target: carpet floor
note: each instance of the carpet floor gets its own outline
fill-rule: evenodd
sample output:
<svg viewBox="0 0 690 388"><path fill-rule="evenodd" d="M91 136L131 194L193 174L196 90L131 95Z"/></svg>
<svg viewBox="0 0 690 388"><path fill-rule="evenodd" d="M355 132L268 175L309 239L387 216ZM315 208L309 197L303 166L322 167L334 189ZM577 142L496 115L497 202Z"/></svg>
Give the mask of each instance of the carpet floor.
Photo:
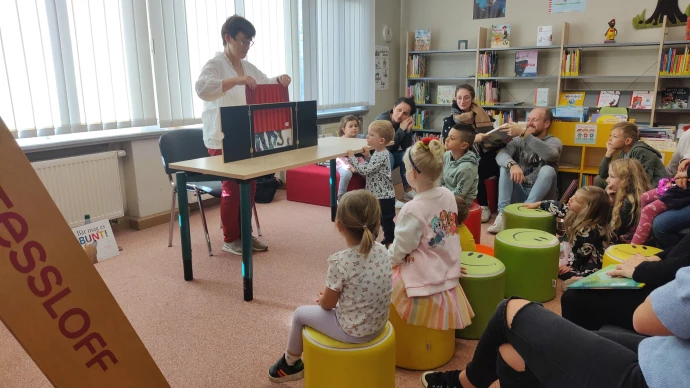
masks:
<svg viewBox="0 0 690 388"><path fill-rule="evenodd" d="M285 191L279 190L273 203L257 205L263 235L262 240L270 246L269 251L254 254L254 301L244 303L240 257L221 251L222 232L219 228L219 206L208 206L207 215L214 255L208 256L199 213L191 212L192 245L194 256L194 281L183 281L179 234L176 227L172 247L167 247L168 225L162 225L142 231L126 230L115 233L118 243L123 249L119 256L97 264L96 268L172 387L278 387L267 379L268 369L284 352L293 310L300 305L313 304L318 292L323 289L329 255L347 246L330 221L330 209L323 207L287 201ZM51 387L50 383L6 328L0 324L0 387ZM441 369L463 369L471 357L478 341L456 340L455 357ZM421 387L419 380L420 372L396 369L396 387ZM493 247L493 236L485 230L491 223L482 224L482 243ZM544 306L560 314L560 286L557 298ZM282 384L286 387L302 387L303 381Z"/></svg>

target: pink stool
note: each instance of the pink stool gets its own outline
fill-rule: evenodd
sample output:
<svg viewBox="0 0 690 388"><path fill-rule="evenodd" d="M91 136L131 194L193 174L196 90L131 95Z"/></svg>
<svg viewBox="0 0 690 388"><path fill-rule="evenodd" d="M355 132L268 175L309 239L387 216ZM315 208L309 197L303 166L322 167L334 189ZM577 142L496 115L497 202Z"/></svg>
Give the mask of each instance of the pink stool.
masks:
<svg viewBox="0 0 690 388"><path fill-rule="evenodd" d="M470 206L469 214L467 218L463 223L469 230L473 236L476 244L481 244L481 207L474 201L471 207Z"/></svg>
<svg viewBox="0 0 690 388"><path fill-rule="evenodd" d="M286 175L286 181L287 200L325 206L330 206L330 171L328 167L324 167L313 164L287 170ZM353 174L348 187L348 191L365 188L365 180L360 174ZM340 177L336 171L336 180L335 185L337 190Z"/></svg>

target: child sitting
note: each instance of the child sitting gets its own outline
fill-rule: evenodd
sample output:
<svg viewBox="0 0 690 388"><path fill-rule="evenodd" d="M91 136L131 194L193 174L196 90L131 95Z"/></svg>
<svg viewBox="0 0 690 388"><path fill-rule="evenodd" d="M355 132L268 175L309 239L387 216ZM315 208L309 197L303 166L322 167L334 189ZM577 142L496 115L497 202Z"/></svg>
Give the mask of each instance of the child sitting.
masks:
<svg viewBox="0 0 690 388"><path fill-rule="evenodd" d="M385 247L375 241L380 225L380 209L376 198L367 190L357 190L344 194L337 209L335 226L347 244L348 248L332 255L328 260L326 287L323 292L319 294L318 305L301 306L295 310L285 353L281 357L269 370L269 379L277 383L297 380L303 378L304 363L300 360L303 349L302 331L304 326L308 326L338 341L349 343L363 343L372 340L383 330L388 320L391 290L392 284L390 259Z"/></svg>
<svg viewBox="0 0 690 388"><path fill-rule="evenodd" d="M393 220L395 216L395 194L391 176L390 153L386 147L393 138L395 132L390 121L386 120L376 120L369 125L366 138L368 146L373 148L376 152L370 156L369 148L365 147L362 153L366 162L362 163L355 156L354 151L348 151L348 160L356 172L366 177L366 188L378 198L381 210L381 222L384 234L383 244L387 246L393 242L395 225Z"/></svg>
<svg viewBox="0 0 690 388"><path fill-rule="evenodd" d="M475 132L471 126L466 124L460 123L453 126L449 132L448 136L445 141L445 146L446 152L443 158L444 163L441 184L455 194L464 198L469 207L477 196L478 178L478 165L479 159L476 153L471 150L474 142Z"/></svg>
<svg viewBox="0 0 690 388"><path fill-rule="evenodd" d="M476 252L476 245L474 237L466 225L463 224L469 215L469 208L465 200L460 196L456 195L455 197L457 208L457 215L455 220L451 220L452 225L456 225L456 230L460 240L461 250L464 252ZM451 235L454 230L451 229Z"/></svg>
<svg viewBox="0 0 690 388"><path fill-rule="evenodd" d="M642 208L640 220L631 243L634 244L644 245L646 242L652 229L652 222L657 215L671 209L681 209L690 204L690 190L679 186L674 183L674 179L679 179L687 178L687 170L680 170L684 167L687 168L687 164L685 160L679 169L679 171L673 179L662 178L657 189L653 189L645 193L641 197L641 206Z"/></svg>
<svg viewBox="0 0 690 388"><path fill-rule="evenodd" d="M336 158L336 168L340 177L337 196L338 201L347 191L347 189L355 169L350 164L347 157ZM359 134L360 124L359 119L353 115L347 115L340 119L340 125L338 133L339 136L347 138L364 138L364 134ZM358 158L361 164L365 162L362 157Z"/></svg>
<svg viewBox="0 0 690 388"><path fill-rule="evenodd" d="M474 313L459 283L461 274L460 257L460 240L454 234L453 218L457 219L457 208L455 197L447 188L439 187L438 182L443 170L443 147L439 140L426 138L409 148L402 158L406 165L408 182L418 194L403 206L399 213L395 240L389 249L393 271L393 289L391 297L392 304L403 321L409 324L440 330L460 329L470 324Z"/></svg>
<svg viewBox="0 0 690 388"><path fill-rule="evenodd" d="M617 123L613 125L609 139L607 143L607 150L604 158L601 162L599 169L599 175L595 177L595 185L600 187L605 188L607 184L608 170L613 157L618 154L616 160L623 159L634 159L640 162L646 175L653 186L656 186L661 178L668 176L663 163L663 159L661 153L646 143L640 140L639 130L636 124L627 121Z"/></svg>
<svg viewBox="0 0 690 388"><path fill-rule="evenodd" d="M649 181L640 162L634 159L619 159L612 162L609 167L606 191L610 198L610 201L613 207L611 222L611 227L616 243L630 243L640 218L641 210L641 196L650 189Z"/></svg>
<svg viewBox="0 0 690 388"><path fill-rule="evenodd" d="M558 201L550 200L524 204L525 207L532 209L539 208L551 212L554 216L564 218L565 234L560 238L559 279L564 280L570 279L569 283L586 276L601 269L603 254L610 241L610 231L611 207L609 197L603 189L595 186L583 186L571 197L566 206Z"/></svg>

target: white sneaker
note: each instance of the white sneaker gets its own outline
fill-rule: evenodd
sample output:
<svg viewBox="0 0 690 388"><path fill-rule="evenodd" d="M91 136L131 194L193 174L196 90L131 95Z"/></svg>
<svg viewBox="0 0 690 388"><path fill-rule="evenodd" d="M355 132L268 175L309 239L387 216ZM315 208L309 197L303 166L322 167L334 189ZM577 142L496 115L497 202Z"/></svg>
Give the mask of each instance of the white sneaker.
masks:
<svg viewBox="0 0 690 388"><path fill-rule="evenodd" d="M496 218L492 226L491 226L486 230L489 232L493 234L497 234L498 233L504 229L504 225L502 217L502 213L499 213Z"/></svg>
<svg viewBox="0 0 690 388"><path fill-rule="evenodd" d="M411 201L416 196L416 192L413 190L412 190L408 192L404 192L403 196L402 197L403 201Z"/></svg>
<svg viewBox="0 0 690 388"><path fill-rule="evenodd" d="M401 209L404 205L405 203L400 201L396 199L395 206L396 209Z"/></svg>
<svg viewBox="0 0 690 388"><path fill-rule="evenodd" d="M481 222L484 223L488 222L491 216L491 212L489 207L487 206L482 206L481 217Z"/></svg>

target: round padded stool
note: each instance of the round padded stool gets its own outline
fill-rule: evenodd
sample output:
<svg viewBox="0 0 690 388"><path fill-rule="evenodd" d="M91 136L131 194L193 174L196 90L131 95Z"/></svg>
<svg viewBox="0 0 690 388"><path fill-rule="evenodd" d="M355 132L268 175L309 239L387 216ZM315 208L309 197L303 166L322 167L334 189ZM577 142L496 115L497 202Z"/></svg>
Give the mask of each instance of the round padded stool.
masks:
<svg viewBox="0 0 690 388"><path fill-rule="evenodd" d="M473 236L476 244L481 244L481 214L482 210L480 206L475 202L473 202L469 210L469 214L467 218L463 223L469 229Z"/></svg>
<svg viewBox="0 0 690 388"><path fill-rule="evenodd" d="M603 257L602 268L614 264L620 264L638 253L646 257L653 256L662 251L661 249L655 247L633 244L619 244L610 246L606 249Z"/></svg>
<svg viewBox="0 0 690 388"><path fill-rule="evenodd" d="M505 267L502 262L491 256L476 252L461 252L461 265L468 271L460 279L461 286L471 305L475 315L470 325L463 329L456 329L455 334L456 338L471 339L479 339L483 333L498 304L504 299L505 279Z"/></svg>
<svg viewBox="0 0 690 388"><path fill-rule="evenodd" d="M493 257L495 256L494 251L494 249L485 245L477 244L476 245L476 252L481 253L483 253Z"/></svg>
<svg viewBox="0 0 690 388"><path fill-rule="evenodd" d="M495 255L506 267L505 297L516 296L535 302L545 302L554 299L556 295L556 287L559 263L559 255L560 247L559 240L553 235L543 231L531 229L518 228L503 230L497 234L494 245Z"/></svg>
<svg viewBox="0 0 690 388"><path fill-rule="evenodd" d="M389 321L380 335L368 342L360 344L348 344L333 339L307 326L303 330L303 357L305 365L304 372L304 388L317 388L328 387L339 388L362 387L371 388L386 387L395 388L395 349L396 345L395 332Z"/></svg>
<svg viewBox="0 0 690 388"><path fill-rule="evenodd" d="M505 207L503 211L504 229L523 228L541 230L551 234L555 234L556 228L556 223L555 218L551 213L541 209L530 209L523 206L523 204L512 204Z"/></svg>
<svg viewBox="0 0 690 388"><path fill-rule="evenodd" d="M437 368L443 366L453 357L455 348L455 330L436 330L420 326L411 325L402 321L394 307L391 303L390 310L389 321L394 328L396 335L396 358L395 365L402 368L414 370L428 370Z"/></svg>

